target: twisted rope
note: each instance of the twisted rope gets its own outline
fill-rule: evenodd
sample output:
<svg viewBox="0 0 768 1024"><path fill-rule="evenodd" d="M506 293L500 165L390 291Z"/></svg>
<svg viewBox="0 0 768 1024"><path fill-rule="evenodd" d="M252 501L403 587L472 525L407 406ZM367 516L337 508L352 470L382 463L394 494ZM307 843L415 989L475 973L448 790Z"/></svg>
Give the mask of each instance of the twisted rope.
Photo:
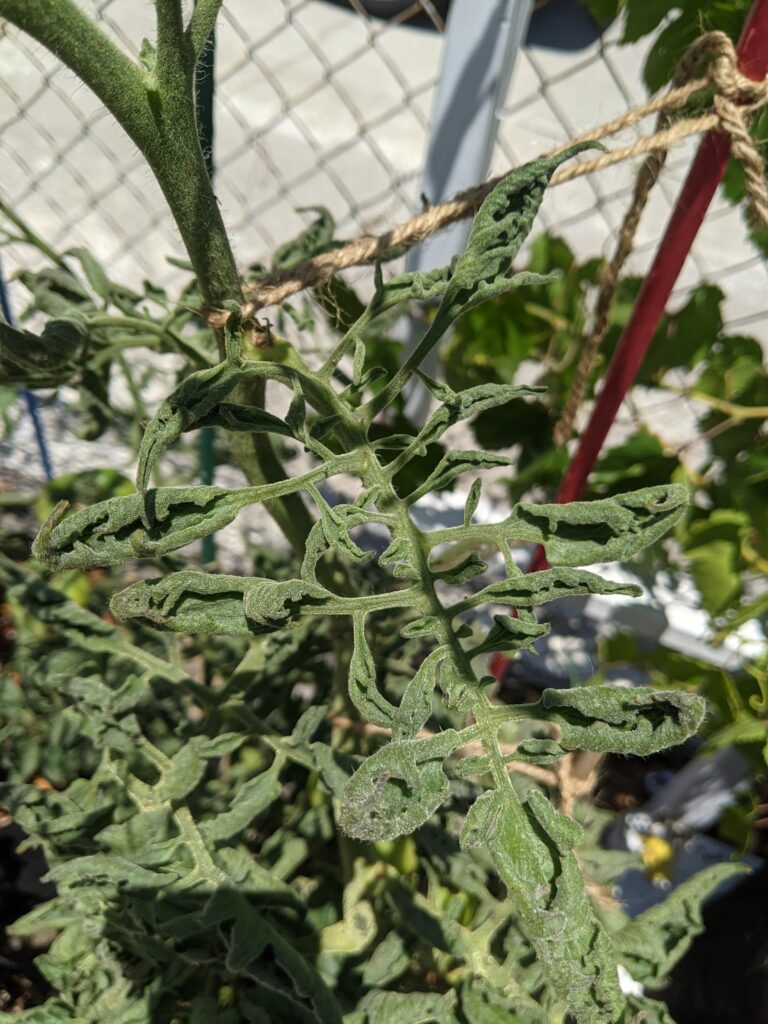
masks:
<svg viewBox="0 0 768 1024"><path fill-rule="evenodd" d="M669 149L651 153L638 172L630 205L623 219L614 255L600 275L592 328L586 339L564 410L554 429L554 441L557 446L563 446L571 436L576 416L587 391L588 382L609 325L609 317L622 271L633 250L637 229L651 193L666 162ZM741 76L736 66L737 56L731 40L722 32L713 32L696 39L681 60L672 81L672 90L685 89L684 82L689 79L703 59L712 58L707 78L715 92L715 112L709 115L715 127L727 124L733 153L742 159L746 177L748 167L752 184L750 193L759 212L765 187L763 162L750 136L745 121L748 109L736 104L743 98ZM656 134L669 132L672 120L672 111L661 107L657 119ZM755 165L753 154L757 156L759 177L754 181ZM764 93L766 83L752 83L762 87Z"/></svg>
<svg viewBox="0 0 768 1024"><path fill-rule="evenodd" d="M749 132L749 117L768 102L768 77L758 83L740 72L733 44L723 32L711 32L696 40L685 56L669 91L545 154L554 155L576 142L608 138L655 113L660 115L655 131L631 144L560 168L551 180L555 186L641 155L652 154L641 170L633 202L621 231L620 244L625 247L645 202L657 176L666 151L687 137L718 129L730 136L733 155L743 163L746 187L758 219L768 226L768 195L763 158ZM245 286L247 301L242 313L251 317L266 305L278 305L295 293L322 285L343 269L388 259L456 222L474 215L483 201L504 176L466 190L377 236L363 236L332 252L321 254L296 266ZM714 91L713 110L701 116L685 118L672 122L672 117L699 93ZM221 310L208 310L206 315L211 326L219 326L227 315ZM711 57L705 76L694 78L690 77L704 57ZM610 271L606 271L606 284L610 279Z"/></svg>

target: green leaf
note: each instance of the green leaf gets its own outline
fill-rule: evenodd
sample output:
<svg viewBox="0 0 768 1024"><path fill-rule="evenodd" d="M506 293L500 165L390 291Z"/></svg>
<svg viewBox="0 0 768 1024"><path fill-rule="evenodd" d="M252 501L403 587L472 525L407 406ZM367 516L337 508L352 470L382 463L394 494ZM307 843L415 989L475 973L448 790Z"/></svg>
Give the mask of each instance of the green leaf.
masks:
<svg viewBox="0 0 768 1024"><path fill-rule="evenodd" d="M526 621L522 619L500 614L493 617L494 625L480 644L473 648L471 652L472 656L495 652L503 652L507 653L520 650L531 650L538 639L549 634L551 628L549 624L542 624Z"/></svg>
<svg viewBox="0 0 768 1024"><path fill-rule="evenodd" d="M398 992L375 991L367 994L361 1002L361 1008L365 1011L367 1024L455 1024L454 1008L456 1001L456 994L452 992L444 994L421 992L402 993Z"/></svg>
<svg viewBox="0 0 768 1024"><path fill-rule="evenodd" d="M495 468L499 466L509 465L510 461L508 457L484 452L455 450L446 452L435 469L427 478L422 485L408 495L406 500L411 505L427 494L446 489L452 485L459 476L465 473Z"/></svg>
<svg viewBox="0 0 768 1024"><path fill-rule="evenodd" d="M532 789L527 804L522 808L508 793L504 793L497 824L487 843L497 869L514 901L526 938L530 941L554 991L575 1019L593 1024L615 1024L622 1019L624 999L619 986L613 951L609 940L597 922L584 891L580 869L571 849L581 831L576 824L558 813L544 795Z"/></svg>
<svg viewBox="0 0 768 1024"><path fill-rule="evenodd" d="M169 398L163 401L145 430L139 451L137 474L137 487L141 492L147 489L151 472L164 451L185 432L204 426L223 426L230 430L293 436L291 429L285 421L259 408L229 404L226 399L241 382L259 371L236 360L228 360L215 366L189 375Z"/></svg>
<svg viewBox="0 0 768 1024"><path fill-rule="evenodd" d="M680 17L668 24L656 38L646 60L643 72L643 78L648 90L652 93L659 89L669 81L684 54L701 33L699 20Z"/></svg>
<svg viewBox="0 0 768 1024"><path fill-rule="evenodd" d="M147 38L143 38L141 44L139 52L139 61L144 71L144 78L145 86L148 91L156 93L158 90L157 75L157 50L153 43Z"/></svg>
<svg viewBox="0 0 768 1024"><path fill-rule="evenodd" d="M482 482L478 477L472 484L468 493L464 511L463 524L466 527L470 527L471 523L480 501L482 486Z"/></svg>
<svg viewBox="0 0 768 1024"><path fill-rule="evenodd" d="M678 886L661 902L645 911L613 936L620 962L625 964L634 978L651 988L663 988L668 973L687 951L695 937L703 931L702 904L721 883L745 871L745 866L735 863L722 863L706 868Z"/></svg>
<svg viewBox="0 0 768 1024"><path fill-rule="evenodd" d="M278 269L288 269L323 252L333 248L333 237L335 230L335 221L329 210L323 206L310 206L298 208L297 213L314 212L318 214L317 218L294 239L278 247L273 256L273 268Z"/></svg>
<svg viewBox="0 0 768 1024"><path fill-rule="evenodd" d="M397 709L378 691L376 680L376 670L372 654L365 633L365 619L363 615L355 615L353 619L353 651L349 669L348 682L350 698L355 707L366 720L381 727L391 727Z"/></svg>
<svg viewBox="0 0 768 1024"><path fill-rule="evenodd" d="M567 750L611 751L618 753L644 756L682 743L700 728L706 712L706 701L700 696L677 691L658 691L606 686L584 686L572 689L544 690L540 704L546 718L560 727L559 743Z"/></svg>
<svg viewBox="0 0 768 1024"><path fill-rule="evenodd" d="M543 1008L539 1010L521 1006L521 1001L513 996L495 989L482 977L472 977L461 988L461 1006L469 1024L545 1024L549 1024L546 1012Z"/></svg>
<svg viewBox="0 0 768 1024"><path fill-rule="evenodd" d="M749 531L749 518L745 513L732 509L714 509L707 518L694 519L688 527L684 543L685 554L690 561L692 575L701 595L703 605L710 614L716 615L737 603L742 591L741 568L742 563L741 550L743 541Z"/></svg>
<svg viewBox="0 0 768 1024"><path fill-rule="evenodd" d="M14 328L0 320L0 384L32 388L44 388L57 387L68 382L85 356L87 336L83 323L75 319L56 319L48 322L39 336L31 332Z"/></svg>
<svg viewBox="0 0 768 1024"><path fill-rule="evenodd" d="M487 846L497 828L503 809L503 798L497 790L483 792L471 807L467 815L460 837L460 841L462 849L468 850Z"/></svg>
<svg viewBox="0 0 768 1024"><path fill-rule="evenodd" d="M110 607L116 617L124 620L137 619L157 628L184 632L242 636L252 636L275 631L287 625L304 612L315 613L324 605L329 611L333 603L331 595L318 585L313 585L301 580L278 582L266 579L207 574L191 570L187 570L133 584L119 593L112 599Z"/></svg>
<svg viewBox="0 0 768 1024"><path fill-rule="evenodd" d="M564 504L537 505L526 503L518 504L507 521L511 535L523 539L543 543L547 559L552 565L579 566L601 561L625 560L659 539L682 519L688 506L688 490L680 485L663 485L614 496L610 499Z"/></svg>
<svg viewBox="0 0 768 1024"><path fill-rule="evenodd" d="M432 697L437 681L441 665L447 653L445 647L439 647L431 652L424 660L411 680L407 684L396 713L392 722L393 739L397 741L413 740L432 714Z"/></svg>
<svg viewBox="0 0 768 1024"><path fill-rule="evenodd" d="M232 928L227 930L225 939L227 948L226 965L228 971L237 978L249 979L257 986L261 1007L272 1014L272 1019L289 1020L310 1024L341 1024L341 1015L336 999L313 968L272 925L242 898Z"/></svg>
<svg viewBox="0 0 768 1024"><path fill-rule="evenodd" d="M397 979L406 969L410 960L402 937L395 931L390 931L376 947L364 965L362 978L364 985L372 988L386 985Z"/></svg>
<svg viewBox="0 0 768 1024"><path fill-rule="evenodd" d="M629 483L642 488L653 486L668 486L668 482L679 465L678 458L667 454L658 438L644 429L640 429L623 444L609 450L600 459L591 477L591 485L595 492L601 495L609 494L617 488L625 489Z"/></svg>
<svg viewBox="0 0 768 1024"><path fill-rule="evenodd" d="M419 433L411 446L416 451L438 440L452 425L520 398L540 394L541 389L515 385L489 383L467 388L458 392L452 392L448 388L448 393L441 396L442 403ZM424 375L419 374L420 379L425 380Z"/></svg>
<svg viewBox="0 0 768 1024"><path fill-rule="evenodd" d="M77 886L110 883L116 886L122 885L154 891L168 886L174 883L178 876L173 872L162 872L150 871L124 858L111 854L93 854L79 857L56 865L49 872L50 879L59 885Z"/></svg>
<svg viewBox="0 0 768 1024"><path fill-rule="evenodd" d="M466 601L462 607L471 607L489 602L504 603L521 608L531 608L562 597L589 594L605 594L639 596L642 590L635 585L614 583L586 570L559 568L546 570L504 580L490 585Z"/></svg>
<svg viewBox="0 0 768 1024"><path fill-rule="evenodd" d="M219 530L234 520L240 510L253 500L251 492L201 486L200 487L151 489L144 494L134 494L112 498L66 516L66 502L58 503L33 544L33 555L51 569L77 568L82 569L120 564L134 557L160 557Z"/></svg>
<svg viewBox="0 0 768 1024"><path fill-rule="evenodd" d="M666 18L670 11L670 3L666 0L627 0L627 15L624 27L623 44L635 42L644 36L650 33Z"/></svg>
<svg viewBox="0 0 768 1024"><path fill-rule="evenodd" d="M75 257L80 263L89 284L97 296L109 303L112 296L113 287L103 267L90 251L84 248L73 248L66 251L65 255ZM142 44L142 49L148 41L144 40Z"/></svg>
<svg viewBox="0 0 768 1024"><path fill-rule="evenodd" d="M356 771L345 787L339 822L342 829L352 838L372 842L391 839L408 834L423 824L446 800L449 790L449 781L441 764L460 741L455 730L446 730L433 740L392 742L367 759Z"/></svg>
<svg viewBox="0 0 768 1024"><path fill-rule="evenodd" d="M520 284L540 282L540 275L528 273L507 277L509 270L532 226L552 174L563 162L588 149L601 148L600 144L589 142L572 146L555 156L536 160L512 172L499 183L483 203L475 218L465 251L453 263L449 284L435 318L435 324L443 328L460 314L480 303Z"/></svg>

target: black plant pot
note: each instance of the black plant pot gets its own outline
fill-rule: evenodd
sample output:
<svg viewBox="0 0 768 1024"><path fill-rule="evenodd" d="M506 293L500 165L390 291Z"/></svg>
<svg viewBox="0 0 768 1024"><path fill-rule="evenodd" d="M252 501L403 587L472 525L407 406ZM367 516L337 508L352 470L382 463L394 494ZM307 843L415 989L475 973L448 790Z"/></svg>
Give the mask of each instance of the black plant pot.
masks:
<svg viewBox="0 0 768 1024"><path fill-rule="evenodd" d="M416 8L415 0L359 0L360 4L371 16L385 20L396 18ZM407 18L407 25L416 27L435 28L434 23L426 12L421 12ZM450 4L450 0L431 0L432 6L442 19L446 17ZM339 6L352 10L351 0L324 0Z"/></svg>

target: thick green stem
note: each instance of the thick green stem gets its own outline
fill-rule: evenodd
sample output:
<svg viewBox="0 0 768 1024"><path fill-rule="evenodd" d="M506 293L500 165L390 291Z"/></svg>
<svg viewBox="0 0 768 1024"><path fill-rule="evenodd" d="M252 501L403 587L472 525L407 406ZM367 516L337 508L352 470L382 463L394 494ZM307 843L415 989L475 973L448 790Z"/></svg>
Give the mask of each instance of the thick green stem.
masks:
<svg viewBox="0 0 768 1024"><path fill-rule="evenodd" d="M157 24L157 58L153 65L148 57L144 69L124 54L72 0L0 0L0 15L29 34L68 66L104 103L148 161L163 192L180 233L207 305L221 306L228 300L242 301L241 279L207 170L197 130L194 96L195 65L214 24L221 0L202 0L185 31L180 0L156 0ZM283 479L285 474L268 437L232 437L234 453L249 482L254 485ZM292 495L270 505L269 510L296 550L301 552L311 524L310 514L300 496Z"/></svg>
<svg viewBox="0 0 768 1024"><path fill-rule="evenodd" d="M163 0L158 6L158 56L156 73L142 68L128 57L100 29L94 21L71 0L0 0L0 15L34 37L72 70L103 102L147 159L165 196L182 237L206 301L217 305L228 299L241 297L240 278L215 196L210 185L197 135L193 97L194 51L191 40L183 33L178 6Z"/></svg>

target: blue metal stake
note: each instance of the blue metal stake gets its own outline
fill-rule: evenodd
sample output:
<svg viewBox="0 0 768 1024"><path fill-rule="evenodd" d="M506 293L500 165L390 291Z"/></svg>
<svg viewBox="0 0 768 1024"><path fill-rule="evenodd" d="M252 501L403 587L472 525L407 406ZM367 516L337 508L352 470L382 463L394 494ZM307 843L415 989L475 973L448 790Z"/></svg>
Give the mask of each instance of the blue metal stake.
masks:
<svg viewBox="0 0 768 1024"><path fill-rule="evenodd" d="M41 418L37 399L33 392L23 387L21 391L32 421L41 462L47 480L53 479L54 473ZM0 308L7 325L14 327L14 322L9 297L2 269L2 265L0 262Z"/></svg>

